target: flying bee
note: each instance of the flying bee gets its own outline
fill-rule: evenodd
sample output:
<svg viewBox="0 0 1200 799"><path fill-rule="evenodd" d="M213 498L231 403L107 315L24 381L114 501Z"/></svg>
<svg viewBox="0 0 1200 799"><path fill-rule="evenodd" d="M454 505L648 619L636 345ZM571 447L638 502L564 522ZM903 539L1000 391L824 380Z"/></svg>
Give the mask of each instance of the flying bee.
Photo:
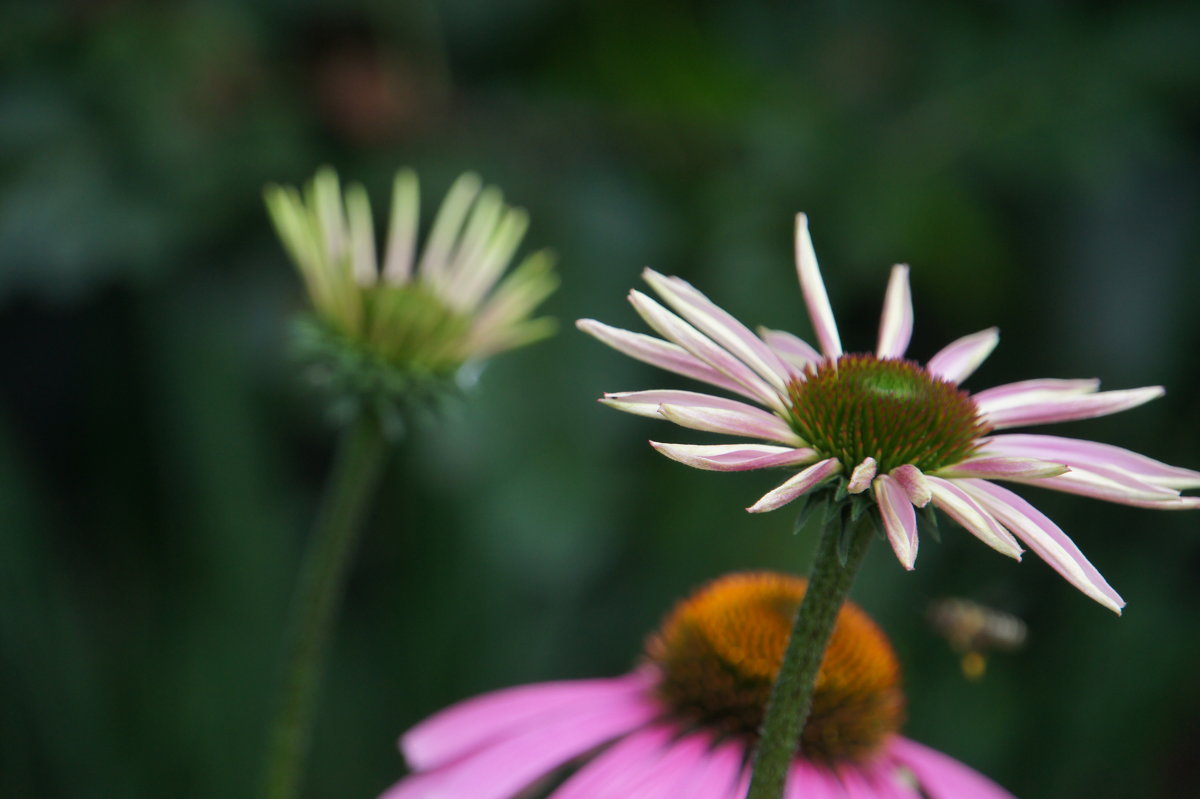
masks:
<svg viewBox="0 0 1200 799"><path fill-rule="evenodd" d="M1018 650L1023 646L1027 636L1027 625L1017 617L963 598L948 598L932 602L928 610L928 619L934 630L948 641L952 648L962 656L961 666L965 677L974 681L982 677L986 668L986 654L990 652L1010 652Z"/></svg>

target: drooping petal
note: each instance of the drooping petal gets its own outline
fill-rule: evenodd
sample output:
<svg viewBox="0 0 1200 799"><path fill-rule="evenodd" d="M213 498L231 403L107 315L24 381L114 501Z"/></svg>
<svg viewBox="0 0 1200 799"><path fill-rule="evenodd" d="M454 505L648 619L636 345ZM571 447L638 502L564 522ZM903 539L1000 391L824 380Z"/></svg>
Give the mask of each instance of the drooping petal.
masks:
<svg viewBox="0 0 1200 799"><path fill-rule="evenodd" d="M704 431L755 438L803 447L804 442L780 419L760 411L756 414L748 414L742 411L671 404L662 404L658 410L662 417L681 426Z"/></svg>
<svg viewBox="0 0 1200 799"><path fill-rule="evenodd" d="M921 508L928 504L932 497L930 486L922 471L912 464L905 464L893 469L890 473L891 477L904 489L911 503L916 507Z"/></svg>
<svg viewBox="0 0 1200 799"><path fill-rule="evenodd" d="M991 455L985 454L972 457L953 465L937 470L936 475L949 478L972 477L991 479L1031 480L1061 475L1070 470L1064 464L1035 458Z"/></svg>
<svg viewBox="0 0 1200 799"><path fill-rule="evenodd" d="M892 270L885 296L883 311L881 317L876 353L878 358L903 358L910 341L913 328L913 311L909 278L909 267L905 265L895 265Z"/></svg>
<svg viewBox="0 0 1200 799"><path fill-rule="evenodd" d="M987 481L973 479L958 481L976 500L1053 568L1086 595L1119 614L1125 603L1080 551L1070 538L1047 517L1015 493Z"/></svg>
<svg viewBox="0 0 1200 799"><path fill-rule="evenodd" d="M778 355L736 318L716 305L687 282L677 277L666 277L648 268L643 271L643 278L666 300L668 305L687 321L752 369L778 392L786 392L786 381L789 371Z"/></svg>
<svg viewBox="0 0 1200 799"><path fill-rule="evenodd" d="M918 541L915 511L903 487L888 475L878 475L873 482L875 496L881 515L888 540L901 564L908 570L913 570L918 547Z"/></svg>
<svg viewBox="0 0 1200 799"><path fill-rule="evenodd" d="M999 552L1020 561L1023 550L1011 534L1000 525L996 519L983 508L954 482L927 474L926 478L930 484L934 505L986 544Z"/></svg>
<svg viewBox="0 0 1200 799"><path fill-rule="evenodd" d="M802 374L808 366L817 364L823 360L823 356L813 347L798 337L786 331L776 330L760 327L758 331L764 342L789 364L795 368L796 373Z"/></svg>
<svg viewBox="0 0 1200 799"><path fill-rule="evenodd" d="M967 379L986 359L999 343L999 328L992 327L956 340L942 349L927 362L926 369L933 375L954 383L960 383Z"/></svg>
<svg viewBox="0 0 1200 799"><path fill-rule="evenodd" d="M689 790L670 796L664 796L659 799L671 799L675 796L691 799L743 799L745 792L738 793L738 782L742 777L742 768L744 753L743 747L738 741L726 739L708 752Z"/></svg>
<svg viewBox="0 0 1200 799"><path fill-rule="evenodd" d="M417 770L428 770L469 753L488 740L527 726L536 718L538 725L548 718L569 717L609 706L645 704L644 695L651 682L646 673L636 672L616 679L578 680L542 683L508 688L463 701L443 710L413 727L401 738L400 747L410 765Z"/></svg>
<svg viewBox="0 0 1200 799"><path fill-rule="evenodd" d="M758 396L739 383L726 376L677 345L654 337L613 327L591 319L579 319L576 324L579 329L628 356L656 367L725 389L756 400Z"/></svg>
<svg viewBox="0 0 1200 799"><path fill-rule="evenodd" d="M698 732L686 736L671 744L655 766L625 793L609 791L595 795L594 799L668 799L693 796L692 786L696 785L711 747L711 737L708 733Z"/></svg>
<svg viewBox="0 0 1200 799"><path fill-rule="evenodd" d="M602 799L606 797L626 797L634 784L659 767L666 747L676 732L673 726L657 724L630 734L585 765L552 794L549 799Z"/></svg>
<svg viewBox="0 0 1200 799"><path fill-rule="evenodd" d="M645 294L634 290L629 293L629 301L648 324L661 335L681 346L691 354L745 387L762 403L776 409L783 409L783 404L778 392L741 361L682 319Z"/></svg>
<svg viewBox="0 0 1200 799"><path fill-rule="evenodd" d="M822 352L828 358L833 359L843 354L839 334L820 271L808 228L807 217L802 213L797 215L795 236L796 262L800 285L815 333Z"/></svg>
<svg viewBox="0 0 1200 799"><path fill-rule="evenodd" d="M1183 510L1195 508L1200 501L1200 497L1182 497L1174 490L1150 484L1118 470L1088 469L1077 467L1064 475L1036 480L1015 480L1040 487L1126 505L1163 510Z"/></svg>
<svg viewBox="0 0 1200 799"><path fill-rule="evenodd" d="M847 493L856 494L866 491L870 486L877 473L877 463L874 457L868 456L852 470L847 486Z"/></svg>
<svg viewBox="0 0 1200 799"><path fill-rule="evenodd" d="M752 513L759 513L774 510L794 500L836 474L841 470L841 463L835 458L828 458L809 466L766 494L746 510Z"/></svg>
<svg viewBox="0 0 1200 799"><path fill-rule="evenodd" d="M650 445L667 457L695 468L712 471L741 471L803 465L817 460L819 456L813 449L784 447L747 443L728 445L700 445L674 444L651 441Z"/></svg>
<svg viewBox="0 0 1200 799"><path fill-rule="evenodd" d="M984 420L996 430L1010 427L1078 420L1108 415L1136 407L1164 395L1162 387L1156 386L1136 389L1103 392L1085 395L1075 395L1063 394L1041 398L1027 396L1022 404L1013 404L1011 399L1004 402L1007 407L995 409L976 399Z"/></svg>
<svg viewBox="0 0 1200 799"><path fill-rule="evenodd" d="M800 758L795 758L791 766L785 795L786 799L845 799L845 793L836 775L824 766L818 766Z"/></svg>
<svg viewBox="0 0 1200 799"><path fill-rule="evenodd" d="M609 740L631 732L648 723L661 712L660 707L640 696L637 701L614 702L586 713L573 712L532 726L515 735L484 743L483 747L450 764L399 783L384 795L384 799L427 799L431 796L470 797L474 799L509 799L527 785L571 759Z"/></svg>
<svg viewBox="0 0 1200 799"><path fill-rule="evenodd" d="M1153 484L1180 490L1200 487L1200 471L1172 466L1132 451L1108 444L1058 436L1026 434L1005 434L981 440L983 451L1020 457L1032 457L1061 462L1073 467L1090 468L1100 466L1115 468Z"/></svg>
<svg viewBox="0 0 1200 799"><path fill-rule="evenodd" d="M942 753L903 737L895 736L889 744L889 751L898 763L909 769L916 777L923 791L933 799L1016 799L1012 795L983 775Z"/></svg>

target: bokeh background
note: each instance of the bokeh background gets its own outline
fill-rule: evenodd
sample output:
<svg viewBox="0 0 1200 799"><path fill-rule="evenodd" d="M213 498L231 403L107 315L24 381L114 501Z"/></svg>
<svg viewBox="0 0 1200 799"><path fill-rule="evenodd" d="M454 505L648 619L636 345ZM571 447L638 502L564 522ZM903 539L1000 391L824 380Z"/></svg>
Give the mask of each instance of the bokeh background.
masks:
<svg viewBox="0 0 1200 799"><path fill-rule="evenodd" d="M547 307L563 324L557 338L496 360L442 424L415 430L391 463L350 584L320 708L308 797L372 797L404 772L394 738L432 710L473 693L521 682L622 673L673 600L722 571L767 567L804 572L813 534L792 535L788 510L756 517L741 510L772 485L773 475L697 473L652 453L647 438L706 439L596 405L600 392L685 384L609 351L571 327L583 315L642 330L623 298L645 264L689 279L742 319L810 334L791 265L792 214L806 210L847 346L870 349L889 264L911 262L918 318L912 356L925 359L951 338L997 323L1003 344L969 386L1040 376L1103 377L1108 387L1166 384L1167 398L1132 412L1055 431L1126 445L1171 462L1200 467L1200 314L1200 5L1185 2L900 4L500 0L385 3L85 2L6 4L0 19L0 789L2 797L229 797L253 795L291 584L336 439L288 353L287 323L305 300L262 209L266 181L300 182L326 162L369 187L381 208L395 168L416 167L428 209L461 170L475 169L532 214L528 245L556 250L564 283ZM1137 510L1031 489L1025 493L1062 524L1130 603L1121 620L1079 595L1034 556L1013 564L946 525L941 544L924 540L916 572L907 573L877 544L853 593L893 637L905 667L911 735L980 768L1023 797L1184 797L1199 782L1200 516ZM992 658L985 679L970 683L923 615L931 599L965 595L1021 615L1031 630L1025 650Z"/></svg>

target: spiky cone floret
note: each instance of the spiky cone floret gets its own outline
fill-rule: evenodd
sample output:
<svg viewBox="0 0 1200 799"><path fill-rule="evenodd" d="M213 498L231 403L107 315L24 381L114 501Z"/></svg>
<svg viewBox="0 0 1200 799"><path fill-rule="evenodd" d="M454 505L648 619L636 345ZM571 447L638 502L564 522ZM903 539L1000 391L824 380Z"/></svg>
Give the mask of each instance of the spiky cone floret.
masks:
<svg viewBox="0 0 1200 799"><path fill-rule="evenodd" d="M265 189L266 206L280 238L303 278L320 331L332 348L349 350L341 360L361 369L366 365L391 372L400 386L425 378L442 379L452 376L459 367L535 341L554 332L553 320L530 317L532 311L558 286L547 251L534 252L505 276L528 225L527 213L504 203L499 189L483 186L477 175L463 174L452 186L437 213L423 248L419 248L419 193L416 175L408 169L396 173L382 262L377 257L374 223L367 192L360 184L350 184L343 193L336 172L326 166L303 189L272 184Z"/></svg>
<svg viewBox="0 0 1200 799"><path fill-rule="evenodd" d="M762 328L753 332L685 281L646 269L642 276L666 305L635 289L628 300L658 337L616 328L592 319L578 320L577 327L628 356L723 390L737 398L676 389L605 393L602 402L621 411L670 421L687 428L739 437L744 443L707 445L649 442L662 454L695 468L718 471L786 468L795 472L748 508L752 513L777 509L836 479L844 480L844 491L873 498L894 553L906 569L914 568L918 547L916 509L932 504L992 548L1019 561L1025 545L1089 597L1118 613L1125 603L1063 531L1036 508L997 481L1032 485L1144 508L1178 510L1200 507L1200 498L1180 495L1182 490L1200 487L1200 472L1168 465L1114 445L1057 436L999 432L1012 428L1098 417L1133 408L1164 394L1160 386L1101 392L1095 379L1032 379L970 393L960 387L998 345L996 327L954 340L922 365L905 359L914 323L907 265L894 265L889 279L874 353L844 353L805 219L797 216L795 243L798 278L819 347L790 333Z"/></svg>

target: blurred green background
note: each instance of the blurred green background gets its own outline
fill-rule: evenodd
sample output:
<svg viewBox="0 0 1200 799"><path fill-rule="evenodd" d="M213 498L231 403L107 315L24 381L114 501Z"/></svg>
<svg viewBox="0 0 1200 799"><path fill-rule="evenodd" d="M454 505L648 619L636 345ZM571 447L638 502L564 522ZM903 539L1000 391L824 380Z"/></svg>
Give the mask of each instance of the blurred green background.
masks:
<svg viewBox="0 0 1200 799"><path fill-rule="evenodd" d="M790 256L793 213L806 210L847 347L870 349L889 264L911 262L918 319L911 355L923 360L954 337L997 323L1003 343L969 387L1039 376L1103 377L1108 387L1166 384L1167 398L1135 411L1054 431L1126 445L1170 462L1199 467L1200 225L1200 5L1185 2L900 4L496 0L393 3L84 2L5 5L0 34L0 797L228 797L252 795L280 653L281 621L335 438L287 352L287 321L305 300L261 207L263 183L304 181L323 162L368 185L381 209L395 168L416 167L428 209L460 171L474 168L533 216L527 247L554 247L564 283L547 307L563 324L556 339L496 360L444 424L416 431L392 462L352 577L320 708L308 797L372 797L403 773L396 735L434 709L471 694L518 682L622 673L673 600L724 570L765 567L804 571L812 534L792 535L788 510L756 517L741 510L774 484L775 475L698 473L654 454L645 439L715 440L598 407L600 392L685 385L604 348L571 327L580 315L643 330L623 298L645 264L687 278L743 320L809 333ZM906 669L911 736L975 765L1023 797L1181 797L1199 782L1200 544L1196 515L1154 513L1031 489L1024 492L1067 530L1130 603L1121 620L1084 598L1033 556L1012 564L948 525L941 544L925 539L915 573L905 573L882 544L874 547L854 594L893 637ZM985 680L971 684L923 618L928 601L947 594L974 598L1022 615L1032 632L1024 652L993 657Z"/></svg>

